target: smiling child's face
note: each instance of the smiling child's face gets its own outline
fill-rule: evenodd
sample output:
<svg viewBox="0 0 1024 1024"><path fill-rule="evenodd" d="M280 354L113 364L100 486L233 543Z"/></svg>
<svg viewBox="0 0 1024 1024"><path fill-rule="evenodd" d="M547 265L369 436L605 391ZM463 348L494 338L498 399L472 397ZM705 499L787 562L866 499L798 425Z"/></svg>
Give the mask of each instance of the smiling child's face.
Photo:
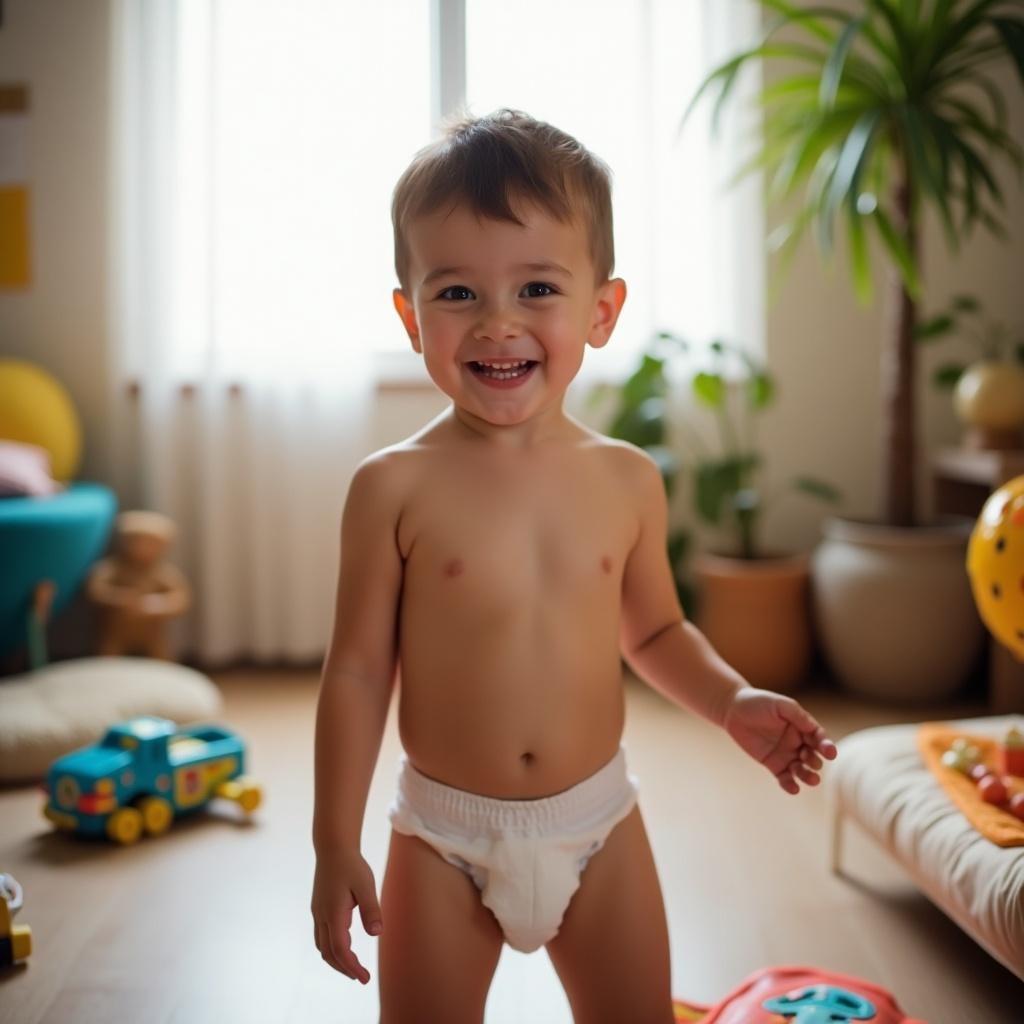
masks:
<svg viewBox="0 0 1024 1024"><path fill-rule="evenodd" d="M396 288L393 300L415 350L423 355L429 375L458 408L498 427L519 424L545 413L560 413L562 397L581 366L586 343L601 348L612 332L627 291L619 278L597 286L585 229L574 222L565 225L534 206L517 206L516 213L525 225L480 218L460 205L449 211L441 210L412 222L407 233L409 253L408 293ZM522 363L526 366L487 370L481 363Z"/></svg>

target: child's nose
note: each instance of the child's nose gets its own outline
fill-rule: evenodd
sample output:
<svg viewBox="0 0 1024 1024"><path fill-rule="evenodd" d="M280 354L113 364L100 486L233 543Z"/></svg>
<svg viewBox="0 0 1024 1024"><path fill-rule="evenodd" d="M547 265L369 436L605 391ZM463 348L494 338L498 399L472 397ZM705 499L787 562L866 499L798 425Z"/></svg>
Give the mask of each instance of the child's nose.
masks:
<svg viewBox="0 0 1024 1024"><path fill-rule="evenodd" d="M474 330L474 336L480 340L500 341L517 337L522 333L522 327L516 311L505 304L495 303L488 306L483 312Z"/></svg>

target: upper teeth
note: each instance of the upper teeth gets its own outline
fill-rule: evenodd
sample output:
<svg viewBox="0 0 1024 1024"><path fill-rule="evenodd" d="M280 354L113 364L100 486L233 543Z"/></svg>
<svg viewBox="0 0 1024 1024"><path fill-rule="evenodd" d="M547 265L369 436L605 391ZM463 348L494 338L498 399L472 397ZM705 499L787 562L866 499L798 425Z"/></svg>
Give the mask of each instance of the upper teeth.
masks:
<svg viewBox="0 0 1024 1024"><path fill-rule="evenodd" d="M530 361L526 360L520 360L522 361L501 363L489 362L480 362L481 365L496 369L505 370L525 365Z"/></svg>

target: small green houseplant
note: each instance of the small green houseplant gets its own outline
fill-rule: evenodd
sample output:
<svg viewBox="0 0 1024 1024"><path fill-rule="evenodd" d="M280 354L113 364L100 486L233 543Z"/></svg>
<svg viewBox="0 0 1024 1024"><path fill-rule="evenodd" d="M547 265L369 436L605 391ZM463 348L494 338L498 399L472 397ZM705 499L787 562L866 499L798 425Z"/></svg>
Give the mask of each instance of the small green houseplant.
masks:
<svg viewBox="0 0 1024 1024"><path fill-rule="evenodd" d="M690 366L690 391L699 406L713 414L718 434L718 445L708 443L690 417L682 417L687 450L692 464L695 510L702 523L724 528L731 537L730 553L747 561L764 557L758 530L769 503L757 481L765 460L757 447L757 415L769 407L777 394L774 379L760 362L742 348L719 339L711 341L702 353L694 354L694 345L670 331L657 332L634 373L621 387L613 419L607 431L610 436L630 441L648 450L661 469L669 497L681 463L667 442L667 363L680 358ZM790 481L793 489L833 503L839 500L839 492L828 483L803 475Z"/></svg>

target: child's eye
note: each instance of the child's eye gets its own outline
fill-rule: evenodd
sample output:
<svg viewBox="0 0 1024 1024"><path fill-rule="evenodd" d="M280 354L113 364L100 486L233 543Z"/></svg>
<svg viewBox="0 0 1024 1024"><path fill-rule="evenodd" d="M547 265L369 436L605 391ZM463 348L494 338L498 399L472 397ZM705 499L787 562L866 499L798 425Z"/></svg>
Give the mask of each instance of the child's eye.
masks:
<svg viewBox="0 0 1024 1024"><path fill-rule="evenodd" d="M444 298L449 297L448 293L457 291L460 292L469 292L469 289L464 286L457 286L450 286L439 293L438 298Z"/></svg>
<svg viewBox="0 0 1024 1024"><path fill-rule="evenodd" d="M539 295L535 295L532 297L546 297L555 294L555 290L554 287L546 283L540 282L532 282L526 286L527 290L535 288L546 289L546 292Z"/></svg>

